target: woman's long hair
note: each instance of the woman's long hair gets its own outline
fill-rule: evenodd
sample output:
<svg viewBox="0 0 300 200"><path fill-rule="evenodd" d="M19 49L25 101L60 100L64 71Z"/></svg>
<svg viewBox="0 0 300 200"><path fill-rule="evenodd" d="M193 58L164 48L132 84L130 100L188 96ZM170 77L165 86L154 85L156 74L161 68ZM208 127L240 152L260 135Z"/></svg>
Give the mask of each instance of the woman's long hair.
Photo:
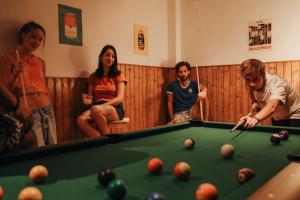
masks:
<svg viewBox="0 0 300 200"><path fill-rule="evenodd" d="M118 64L116 48L111 45L105 45L101 51L101 53L99 55L98 67L95 72L95 76L99 78L103 77L104 75L104 67L102 62L102 58L105 52L109 49L110 49L114 52L115 56L115 60L111 67L110 68L108 73L108 77L112 78L117 76L121 73L119 69L118 68Z"/></svg>

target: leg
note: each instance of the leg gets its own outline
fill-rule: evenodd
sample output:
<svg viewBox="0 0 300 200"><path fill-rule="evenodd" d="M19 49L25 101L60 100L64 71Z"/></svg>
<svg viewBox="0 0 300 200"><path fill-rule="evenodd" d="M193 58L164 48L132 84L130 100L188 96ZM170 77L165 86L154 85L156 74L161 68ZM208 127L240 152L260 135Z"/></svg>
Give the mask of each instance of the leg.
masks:
<svg viewBox="0 0 300 200"><path fill-rule="evenodd" d="M45 138L46 138L46 142L45 140L46 145L50 145L57 144L57 138L56 127L56 123L54 113L54 111L51 105L44 109L43 116L46 120L45 121L46 125L48 128L49 129L45 130L46 134L47 134Z"/></svg>
<svg viewBox="0 0 300 200"><path fill-rule="evenodd" d="M202 105L203 119L204 121L208 121L209 111L209 105L208 98L207 98L200 100L200 97L198 97L194 105L192 106L191 111L192 119L194 119L201 120L201 116L200 112L201 113L200 102L201 100Z"/></svg>
<svg viewBox="0 0 300 200"><path fill-rule="evenodd" d="M40 111L40 109L34 109L32 112L33 121L33 125L31 130L34 134L36 139L36 146L39 147L45 146L44 135L43 131L42 118Z"/></svg>
<svg viewBox="0 0 300 200"><path fill-rule="evenodd" d="M97 127L103 135L109 134L108 133L107 123L112 121L119 120L119 117L114 107L112 106L100 105L96 105L91 108L90 118L91 116L91 118L95 123Z"/></svg>
<svg viewBox="0 0 300 200"><path fill-rule="evenodd" d="M78 126L83 133L91 137L101 137L101 133L88 122L92 119L90 119L90 115L91 111L89 110L87 110L79 116L76 120Z"/></svg>

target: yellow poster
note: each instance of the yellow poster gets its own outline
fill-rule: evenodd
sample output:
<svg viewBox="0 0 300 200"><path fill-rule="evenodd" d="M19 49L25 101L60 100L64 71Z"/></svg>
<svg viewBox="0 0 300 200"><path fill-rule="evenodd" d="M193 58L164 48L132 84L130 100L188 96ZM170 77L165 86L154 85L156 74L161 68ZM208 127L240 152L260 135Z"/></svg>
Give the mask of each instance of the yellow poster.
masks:
<svg viewBox="0 0 300 200"><path fill-rule="evenodd" d="M148 55L148 28L144 26L135 24L134 27L134 54L143 55Z"/></svg>

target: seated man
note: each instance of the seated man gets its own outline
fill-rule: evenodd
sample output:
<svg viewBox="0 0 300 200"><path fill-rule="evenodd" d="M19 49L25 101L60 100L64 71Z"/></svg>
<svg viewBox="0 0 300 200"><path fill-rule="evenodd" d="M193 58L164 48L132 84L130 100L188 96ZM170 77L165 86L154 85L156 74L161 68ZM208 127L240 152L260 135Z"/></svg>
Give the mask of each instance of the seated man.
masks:
<svg viewBox="0 0 300 200"><path fill-rule="evenodd" d="M30 129L32 125L31 110L24 105L20 103L20 102L8 89L5 85L0 82L0 101L3 103L0 107L0 153L27 147L35 145L35 139L32 134L26 134Z"/></svg>
<svg viewBox="0 0 300 200"><path fill-rule="evenodd" d="M168 85L167 89L168 109L168 115L171 121L170 123L179 123L184 121L193 119L202 120L208 120L208 107L207 92L207 88L200 84L200 94L198 88L198 82L190 80L191 67L188 62L180 61L182 62L177 63L175 67L176 72L178 80L174 81ZM201 115L200 100L202 104L202 107L203 119L201 119ZM203 112L204 108L206 112Z"/></svg>

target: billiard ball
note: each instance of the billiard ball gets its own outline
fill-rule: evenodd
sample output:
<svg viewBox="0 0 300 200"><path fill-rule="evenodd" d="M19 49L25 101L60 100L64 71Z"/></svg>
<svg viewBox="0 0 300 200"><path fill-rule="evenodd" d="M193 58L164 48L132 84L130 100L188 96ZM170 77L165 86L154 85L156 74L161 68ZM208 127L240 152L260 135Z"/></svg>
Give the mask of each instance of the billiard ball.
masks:
<svg viewBox="0 0 300 200"><path fill-rule="evenodd" d="M187 180L190 176L191 172L191 168L189 164L185 162L181 162L177 163L174 167L173 171L176 177L180 180Z"/></svg>
<svg viewBox="0 0 300 200"><path fill-rule="evenodd" d="M25 188L20 192L18 196L18 200L42 200L42 194L40 190L38 188L34 187L27 187Z"/></svg>
<svg viewBox="0 0 300 200"><path fill-rule="evenodd" d="M42 165L37 165L33 167L32 167L29 173L29 177L34 183L38 184L44 182L46 178L48 175L48 171L46 167Z"/></svg>
<svg viewBox="0 0 300 200"><path fill-rule="evenodd" d="M195 141L191 138L186 138L184 141L184 148L187 149L193 149L195 145Z"/></svg>
<svg viewBox="0 0 300 200"><path fill-rule="evenodd" d="M283 130L279 132L279 134L281 137L283 141L284 141L288 140L289 136L289 132L287 130Z"/></svg>
<svg viewBox="0 0 300 200"><path fill-rule="evenodd" d="M157 158L153 158L148 161L147 168L150 173L154 175L157 175L161 174L163 167L163 163L161 159Z"/></svg>
<svg viewBox="0 0 300 200"><path fill-rule="evenodd" d="M109 184L109 182L116 178L116 176L112 169L110 168L107 168L100 170L98 174L98 180L101 185L105 187Z"/></svg>
<svg viewBox="0 0 300 200"><path fill-rule="evenodd" d="M4 195L4 191L2 186L0 186L0 200L2 199Z"/></svg>
<svg viewBox="0 0 300 200"><path fill-rule="evenodd" d="M235 149L233 145L229 144L225 144L221 147L220 152L220 153L223 158L229 159L227 158L232 158L235 152Z"/></svg>
<svg viewBox="0 0 300 200"><path fill-rule="evenodd" d="M216 200L218 197L218 192L216 188L213 184L208 183L204 183L200 185L199 185L195 193L196 200Z"/></svg>
<svg viewBox="0 0 300 200"><path fill-rule="evenodd" d="M127 191L127 187L123 181L119 179L113 179L109 184L107 188L107 193L110 198L110 199L115 200L119 200L121 199L126 195Z"/></svg>
<svg viewBox="0 0 300 200"><path fill-rule="evenodd" d="M273 144L277 145L281 143L281 136L278 134L272 134L270 138L270 140L272 143Z"/></svg>
<svg viewBox="0 0 300 200"><path fill-rule="evenodd" d="M147 200L165 200L165 198L162 194L155 192L150 194L144 199Z"/></svg>
<svg viewBox="0 0 300 200"><path fill-rule="evenodd" d="M237 177L236 178L239 183L242 184L246 182L255 176L254 170L253 170L249 168L243 168L239 170L237 174Z"/></svg>

